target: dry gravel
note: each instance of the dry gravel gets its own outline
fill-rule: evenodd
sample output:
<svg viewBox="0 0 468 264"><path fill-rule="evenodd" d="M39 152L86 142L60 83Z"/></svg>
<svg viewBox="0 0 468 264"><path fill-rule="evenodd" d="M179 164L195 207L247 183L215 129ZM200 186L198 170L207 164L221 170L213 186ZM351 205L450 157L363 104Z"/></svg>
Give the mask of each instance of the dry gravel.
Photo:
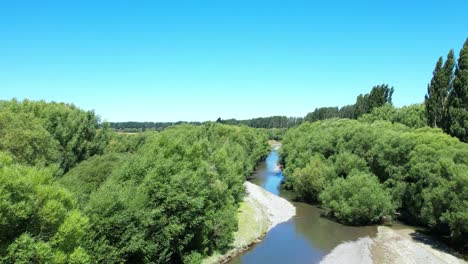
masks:
<svg viewBox="0 0 468 264"><path fill-rule="evenodd" d="M348 263L403 264L417 264L421 263L428 264L449 264L468 263L462 259L457 257L447 248L443 248L440 243L425 235L424 239L416 240L410 235L416 232L410 228L397 230L383 226L378 226L378 235L374 238L365 237L355 241L342 243L323 259L321 263L328 264Z"/></svg>
<svg viewBox="0 0 468 264"><path fill-rule="evenodd" d="M254 184L249 182L245 182L244 185L246 188L248 194L247 199L251 199L257 203L255 204L260 204L262 208L258 209L266 214L270 222L268 230L270 230L274 227L280 223L287 221L293 217L296 213L296 208L287 200L270 193L266 191L262 188Z"/></svg>

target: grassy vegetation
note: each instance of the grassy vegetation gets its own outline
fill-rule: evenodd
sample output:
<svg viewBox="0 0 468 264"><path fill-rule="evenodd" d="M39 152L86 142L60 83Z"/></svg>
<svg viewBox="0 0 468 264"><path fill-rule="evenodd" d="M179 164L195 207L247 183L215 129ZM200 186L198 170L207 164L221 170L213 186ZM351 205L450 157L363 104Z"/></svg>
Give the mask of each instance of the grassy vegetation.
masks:
<svg viewBox="0 0 468 264"><path fill-rule="evenodd" d="M250 245L254 243L266 233L270 224L269 219L261 204L252 199L247 199L241 202L237 212L238 226L238 230L234 234L234 240L232 244L232 249L224 254L220 252L216 252L211 256L203 260L204 264L218 263L223 260L236 253L245 250Z"/></svg>

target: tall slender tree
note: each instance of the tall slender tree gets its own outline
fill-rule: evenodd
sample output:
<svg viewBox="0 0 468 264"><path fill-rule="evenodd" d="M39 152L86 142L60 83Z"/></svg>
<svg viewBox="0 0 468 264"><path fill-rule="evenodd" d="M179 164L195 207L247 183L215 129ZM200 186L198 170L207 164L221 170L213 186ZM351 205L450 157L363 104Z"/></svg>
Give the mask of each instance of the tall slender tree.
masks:
<svg viewBox="0 0 468 264"><path fill-rule="evenodd" d="M428 86L427 93L425 97L426 112L429 126L434 127L442 127L445 131L448 125L447 114L447 103L448 95L452 88L453 76L453 71L455 64L455 60L453 50L450 50L447 56L447 59L444 64L441 56L436 64L430 84Z"/></svg>
<svg viewBox="0 0 468 264"><path fill-rule="evenodd" d="M441 118L441 126L446 132L449 125L448 110L448 104L449 96L453 88L454 73L454 69L456 64L455 56L454 55L454 51L451 49L448 54L442 70L443 70L443 88L440 92L443 99L442 106L441 104L442 109Z"/></svg>
<svg viewBox="0 0 468 264"><path fill-rule="evenodd" d="M448 101L448 121L446 131L453 136L458 137L461 141L468 142L468 135L467 131L468 125L468 38L467 38L460 52L460 54L456 68L453 84L453 89L451 89Z"/></svg>
<svg viewBox="0 0 468 264"><path fill-rule="evenodd" d="M428 125L432 127L437 127L438 124L440 124L440 119L437 117L440 116L440 107L443 101L439 96L441 88L441 78L442 72L443 58L439 57L433 72L433 76L429 84L427 89L427 93L425 96L426 116L427 114Z"/></svg>

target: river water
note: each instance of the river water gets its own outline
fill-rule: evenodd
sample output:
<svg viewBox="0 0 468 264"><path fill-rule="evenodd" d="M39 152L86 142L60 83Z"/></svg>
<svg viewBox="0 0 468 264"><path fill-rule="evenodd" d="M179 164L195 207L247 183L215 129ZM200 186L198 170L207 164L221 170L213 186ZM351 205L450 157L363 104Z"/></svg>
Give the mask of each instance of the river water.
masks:
<svg viewBox="0 0 468 264"><path fill-rule="evenodd" d="M342 242L355 240L361 237L369 236L374 237L378 229L374 226L360 227L346 226L335 222L321 216L321 209L315 206L306 203L294 202L294 193L281 189L281 183L284 178L281 172L275 172L275 167L279 159L278 152L274 149L268 156L265 161L259 164L256 172L249 181L255 184L274 194L278 195L292 202L296 208L296 216L287 222L278 225L269 232L265 237L263 241L230 261L231 264L284 263L290 264L299 263L317 263L336 246Z"/></svg>

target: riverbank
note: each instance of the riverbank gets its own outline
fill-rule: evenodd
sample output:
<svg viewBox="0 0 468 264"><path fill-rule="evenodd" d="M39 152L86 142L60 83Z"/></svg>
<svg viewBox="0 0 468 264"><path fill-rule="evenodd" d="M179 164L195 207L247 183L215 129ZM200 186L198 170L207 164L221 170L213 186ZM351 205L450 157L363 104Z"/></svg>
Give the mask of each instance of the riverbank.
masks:
<svg viewBox="0 0 468 264"><path fill-rule="evenodd" d="M321 264L350 263L373 263L378 264L382 263L389 264L415 264L419 263L432 264L449 264L468 263L460 258L455 256L451 251L432 238L418 233L414 229L408 228L396 229L379 225L377 237L373 238L366 237L352 242L346 242L339 245L322 260Z"/></svg>
<svg viewBox="0 0 468 264"><path fill-rule="evenodd" d="M252 246L260 242L267 232L277 225L290 219L295 215L296 211L295 207L288 201L284 199L266 191L262 188L250 182L244 182L247 194L238 211L238 230L234 235L233 248L224 254L215 254L203 261L204 264L219 263L225 263L237 255L247 250Z"/></svg>

